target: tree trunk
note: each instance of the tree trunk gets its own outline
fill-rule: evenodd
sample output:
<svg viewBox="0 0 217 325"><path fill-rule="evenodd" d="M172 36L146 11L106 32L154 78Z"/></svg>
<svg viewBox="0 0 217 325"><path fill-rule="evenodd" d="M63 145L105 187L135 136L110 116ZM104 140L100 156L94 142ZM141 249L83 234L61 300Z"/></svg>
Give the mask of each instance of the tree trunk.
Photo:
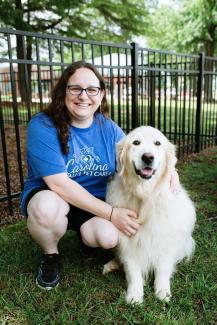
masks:
<svg viewBox="0 0 217 325"><path fill-rule="evenodd" d="M25 68L25 64L21 63L18 63L18 84L19 94L21 98L21 102L27 104L28 101L31 101L31 64L27 64L27 72L26 74ZM17 59L20 60L24 60L25 56L23 51L26 51L26 58L27 60L31 60L32 56L32 48L31 39L27 39L26 44L27 42L26 49L24 47L24 43L22 37L22 35L18 35L16 36L17 40Z"/></svg>
<svg viewBox="0 0 217 325"><path fill-rule="evenodd" d="M31 76L32 78L31 71L32 65L30 64L28 64L27 67L28 88L28 93L29 91L28 97L31 102L32 95L32 91ZM32 60L32 40L28 38L27 39L27 60Z"/></svg>
<svg viewBox="0 0 217 325"><path fill-rule="evenodd" d="M26 102L26 88L24 80L25 74L25 69L24 64L18 63L18 86L19 94L21 98L21 102ZM24 51L22 37L21 35L16 35L17 42L17 46L16 51L17 49L17 59L19 60L23 60L24 58Z"/></svg>
<svg viewBox="0 0 217 325"><path fill-rule="evenodd" d="M204 98L205 102L212 102L213 100L213 74L212 76L213 70L213 61L205 59L205 65L204 70L208 72L204 77ZM213 57L214 55L214 45L215 47L214 40L214 36L213 34L212 40L206 42L205 45L205 55L209 57Z"/></svg>

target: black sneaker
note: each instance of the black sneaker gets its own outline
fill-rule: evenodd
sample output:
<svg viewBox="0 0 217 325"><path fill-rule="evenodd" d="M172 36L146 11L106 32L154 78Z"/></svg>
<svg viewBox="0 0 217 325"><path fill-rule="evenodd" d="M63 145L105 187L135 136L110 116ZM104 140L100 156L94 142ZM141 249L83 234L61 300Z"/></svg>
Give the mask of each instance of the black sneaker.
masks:
<svg viewBox="0 0 217 325"><path fill-rule="evenodd" d="M38 268L37 272L36 281L36 285L42 289L49 290L50 290L56 287L59 283L60 262L59 254L44 254L41 263Z"/></svg>

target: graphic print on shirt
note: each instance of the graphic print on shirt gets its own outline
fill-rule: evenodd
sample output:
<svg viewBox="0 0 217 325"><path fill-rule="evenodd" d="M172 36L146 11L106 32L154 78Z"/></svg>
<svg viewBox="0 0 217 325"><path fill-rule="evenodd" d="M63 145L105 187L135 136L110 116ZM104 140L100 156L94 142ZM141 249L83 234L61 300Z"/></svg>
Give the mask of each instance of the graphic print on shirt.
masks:
<svg viewBox="0 0 217 325"><path fill-rule="evenodd" d="M66 166L68 176L71 178L84 175L89 176L107 176L111 175L108 164L104 163L101 162L100 157L96 154L94 152L94 148L92 147L86 148L79 149L77 153L73 154L73 158L69 160Z"/></svg>

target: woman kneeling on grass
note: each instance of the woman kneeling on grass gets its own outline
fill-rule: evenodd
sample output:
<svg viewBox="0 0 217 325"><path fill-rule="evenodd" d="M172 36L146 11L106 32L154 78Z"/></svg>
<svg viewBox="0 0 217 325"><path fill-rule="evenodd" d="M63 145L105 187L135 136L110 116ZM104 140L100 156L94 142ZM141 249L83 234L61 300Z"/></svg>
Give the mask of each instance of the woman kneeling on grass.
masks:
<svg viewBox="0 0 217 325"><path fill-rule="evenodd" d="M81 244L80 252L83 258L94 256L95 248L100 247L106 249L114 248L118 241L118 229L128 236L134 235L139 228L138 217L136 212L124 208L114 208L104 201L108 179L115 171L115 145L124 135L123 131L110 119L106 116L108 112L105 84L102 77L94 66L88 63L76 62L66 68L52 92L52 100L46 111L36 114L30 121L27 132L27 154L28 174L22 195L21 205L23 213L27 217L27 225L32 238L37 242L44 252L42 259L37 271L36 284L41 288L49 290L57 286L59 282L59 275L60 263L58 247L58 243L68 229L73 229L78 233ZM177 176L175 172L171 177L172 189L176 188L178 183Z"/></svg>

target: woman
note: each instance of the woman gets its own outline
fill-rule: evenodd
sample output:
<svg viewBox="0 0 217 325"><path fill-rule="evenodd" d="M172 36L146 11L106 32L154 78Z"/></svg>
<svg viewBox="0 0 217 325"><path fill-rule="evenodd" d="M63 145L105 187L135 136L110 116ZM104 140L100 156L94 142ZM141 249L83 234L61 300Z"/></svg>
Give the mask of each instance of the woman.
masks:
<svg viewBox="0 0 217 325"><path fill-rule="evenodd" d="M33 239L37 242L44 252L42 260L37 272L36 282L39 287L50 290L59 284L59 259L58 242L69 228L75 230L79 233L83 243L90 247L100 247L107 249L115 247L118 241L118 229L128 236L134 235L139 227L138 219L136 212L123 208L114 208L104 201L108 179L115 171L115 145L124 135L123 131L111 120L106 115L108 111L105 84L102 77L92 64L80 62L75 62L66 68L53 90L51 103L45 111L34 116L29 124L27 134L27 153L28 177L25 183L21 204L23 212L27 219L28 229Z"/></svg>

